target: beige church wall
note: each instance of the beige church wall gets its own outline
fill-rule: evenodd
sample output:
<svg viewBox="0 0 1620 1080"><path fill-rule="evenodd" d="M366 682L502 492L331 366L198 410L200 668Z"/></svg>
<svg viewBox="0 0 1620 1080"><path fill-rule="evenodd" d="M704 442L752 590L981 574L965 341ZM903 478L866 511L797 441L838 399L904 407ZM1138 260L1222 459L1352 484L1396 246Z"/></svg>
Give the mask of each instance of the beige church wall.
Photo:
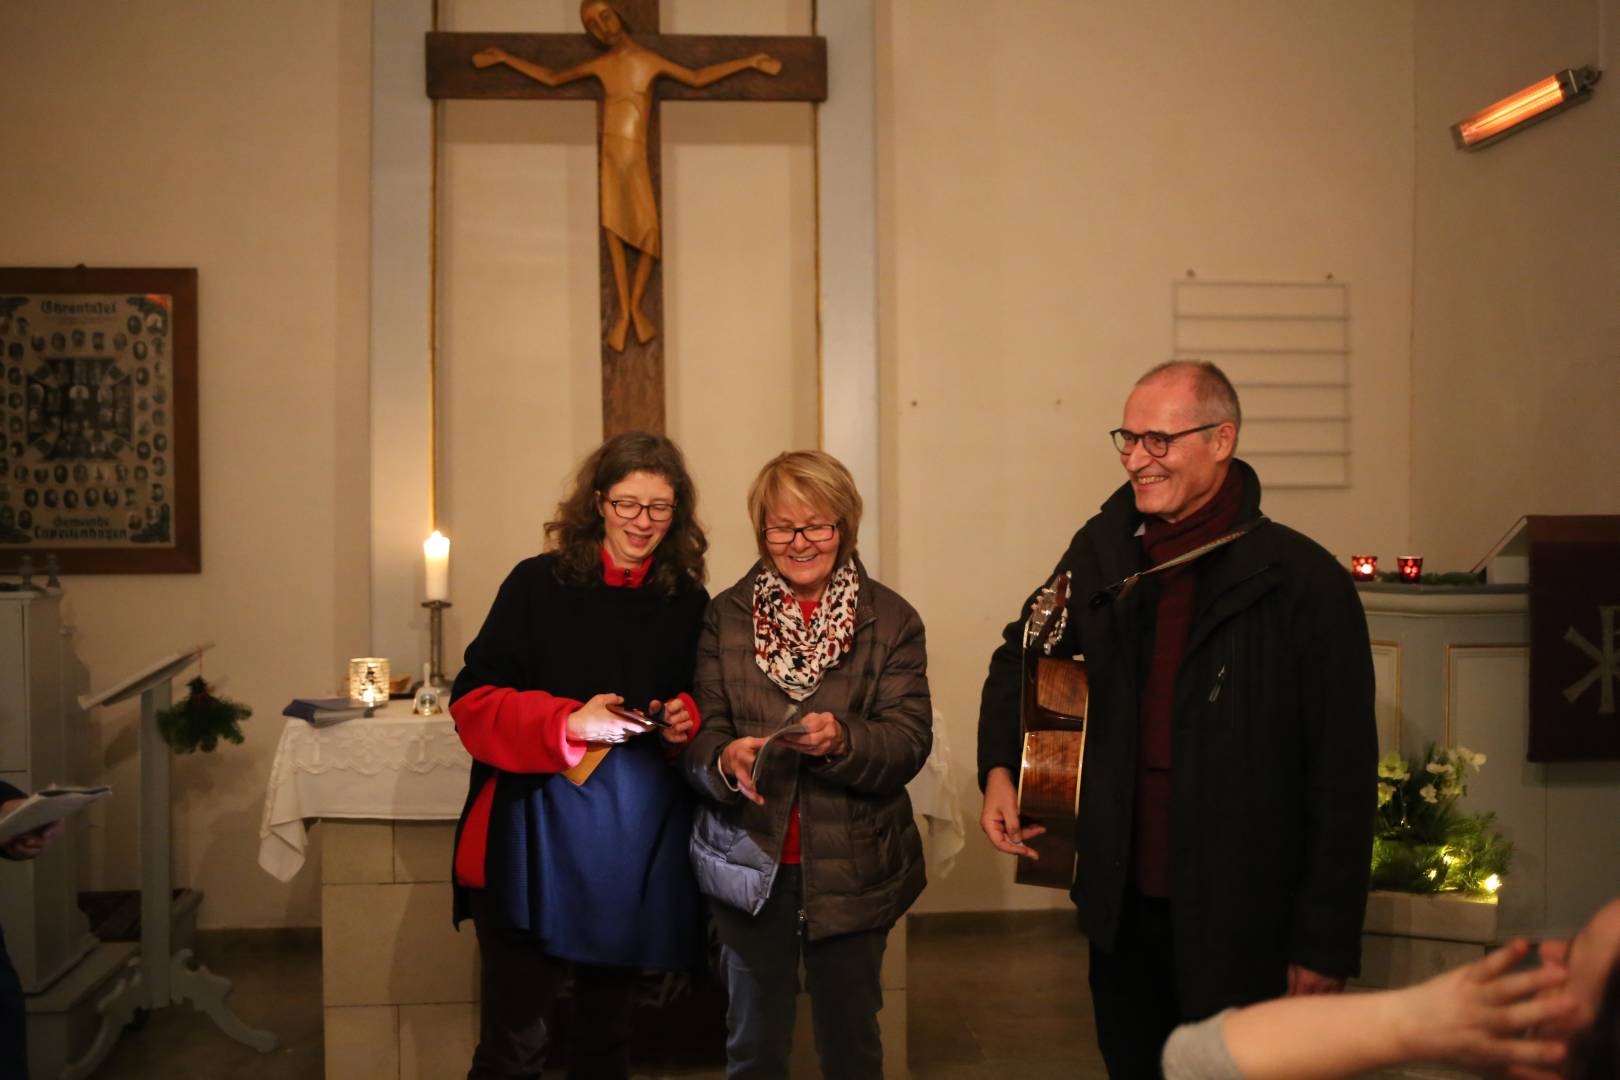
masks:
<svg viewBox="0 0 1620 1080"><path fill-rule="evenodd" d="M882 303L890 579L919 609L929 629L931 683L945 726L970 837L953 875L931 885L918 911L1067 905L1061 892L1013 886L1011 863L991 851L977 830L976 725L980 683L1002 627L1063 551L1073 531L1123 479L1107 436L1137 373L1171 354L1171 285L1192 268L1200 280L1348 283L1350 302L1350 487L1338 490L1267 490L1266 511L1342 554L1364 547L1393 554L1408 539L1408 387L1412 197L1412 30L1409 4L1269 3L1156 5L919 3L896 0L881 6L879 42Z"/></svg>
<svg viewBox="0 0 1620 1080"><path fill-rule="evenodd" d="M1521 514L1620 513L1615 463L1620 457L1620 186L1616 182L1616 148L1620 143L1620 98L1612 81L1601 82L1590 100L1478 152L1455 151L1448 126L1501 97L1559 70L1613 57L1620 2L1583 0L1529 6L1508 2L1448 3L1420 4L1415 18L1417 200L1413 337L1412 527L1414 546L1440 566L1471 566ZM1521 745L1506 765L1531 792L1544 784L1545 834L1518 838L1532 852L1545 849L1545 864L1530 869L1541 878L1546 929L1554 934L1574 928L1620 886L1620 763L1527 765ZM1599 47L1599 25L1607 26L1607 50Z"/></svg>
<svg viewBox="0 0 1620 1080"><path fill-rule="evenodd" d="M595 107L593 103L455 101L442 105L440 207L440 522L453 541L446 667L453 671L511 565L541 548L543 527L581 458L601 439ZM683 448L699 487L700 518L710 530L710 590L731 585L755 557L743 502L748 482L769 455L816 441L815 145L812 106L787 103L679 102L662 105L662 185L668 432ZM811 32L809 2L666 3L662 29L671 33L800 34ZM441 6L440 25L446 29L581 32L575 0L451 1Z"/></svg>
<svg viewBox="0 0 1620 1080"><path fill-rule="evenodd" d="M1609 75L1589 101L1480 151L1454 150L1448 127L1506 94L1564 68L1598 63L1600 12L1595 0L1577 0L1529 6L1504 0L1481 4L1446 1L1416 7L1416 223L1413 334L1412 532L1414 546L1440 567L1471 567L1521 514L1620 513L1613 463L1620 459L1620 291L1620 188L1615 179L1616 146L1620 143L1620 94ZM1611 57L1620 3L1604 0Z"/></svg>
<svg viewBox="0 0 1620 1080"><path fill-rule="evenodd" d="M260 808L284 705L291 695L335 689L343 658L366 646L366 326L368 3L304 0L271 5L62 1L0 8L7 169L0 170L0 227L7 265L198 268L200 297L199 346L202 574L65 577L63 603L90 686L103 687L165 654L211 639L203 670L226 694L253 707L244 745L176 759L173 784L176 882L205 890L201 921L208 926L310 925L319 920L315 874L282 886L256 867ZM134 888L137 882L138 707L131 701L74 722L88 776L114 785L114 797L82 818L89 887Z"/></svg>

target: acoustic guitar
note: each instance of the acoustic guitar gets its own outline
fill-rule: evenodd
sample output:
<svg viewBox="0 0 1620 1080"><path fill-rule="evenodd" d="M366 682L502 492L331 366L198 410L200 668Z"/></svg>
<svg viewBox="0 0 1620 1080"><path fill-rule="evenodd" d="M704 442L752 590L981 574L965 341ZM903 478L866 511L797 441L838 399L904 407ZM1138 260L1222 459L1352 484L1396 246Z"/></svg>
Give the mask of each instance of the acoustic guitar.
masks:
<svg viewBox="0 0 1620 1080"><path fill-rule="evenodd" d="M1017 857L1016 883L1070 889L1077 864L1076 823L1084 748L1089 685L1083 657L1067 658L1048 655L1062 636L1066 625L1069 573L1058 574L1038 595L1024 629L1021 678L1021 709L1022 753L1018 789L1018 812L1022 825L1042 824L1046 832L1025 842L1040 858Z"/></svg>

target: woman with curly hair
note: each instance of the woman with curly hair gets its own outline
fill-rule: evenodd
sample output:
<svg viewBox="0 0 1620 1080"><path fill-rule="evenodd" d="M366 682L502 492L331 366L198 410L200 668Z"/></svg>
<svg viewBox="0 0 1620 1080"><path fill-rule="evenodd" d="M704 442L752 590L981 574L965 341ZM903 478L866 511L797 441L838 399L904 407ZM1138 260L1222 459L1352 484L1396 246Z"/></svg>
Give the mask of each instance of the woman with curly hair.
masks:
<svg viewBox="0 0 1620 1080"><path fill-rule="evenodd" d="M546 551L518 564L503 583L452 690L451 716L474 762L454 854L455 920L473 918L482 957L481 1031L469 1078L539 1076L548 1044L546 1014L572 972L574 982L573 1075L626 1076L632 988L640 969L686 970L697 965L700 949L700 905L686 854L692 800L673 764L678 747L694 735L700 718L688 693L707 594L704 587L706 539L696 517L696 494L678 447L662 436L630 432L609 439L582 463L570 492L545 527Z"/></svg>

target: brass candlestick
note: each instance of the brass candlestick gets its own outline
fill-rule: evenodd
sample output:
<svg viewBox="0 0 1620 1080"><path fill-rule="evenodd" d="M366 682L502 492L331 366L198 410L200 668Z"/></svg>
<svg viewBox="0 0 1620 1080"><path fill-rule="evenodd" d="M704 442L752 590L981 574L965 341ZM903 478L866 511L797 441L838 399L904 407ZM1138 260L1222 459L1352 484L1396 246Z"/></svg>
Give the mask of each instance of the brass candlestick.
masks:
<svg viewBox="0 0 1620 1080"><path fill-rule="evenodd" d="M440 688L449 688L449 683L443 671L443 638L442 627L443 611L451 606L451 602L444 600L427 600L422 605L430 610L430 668L428 684Z"/></svg>

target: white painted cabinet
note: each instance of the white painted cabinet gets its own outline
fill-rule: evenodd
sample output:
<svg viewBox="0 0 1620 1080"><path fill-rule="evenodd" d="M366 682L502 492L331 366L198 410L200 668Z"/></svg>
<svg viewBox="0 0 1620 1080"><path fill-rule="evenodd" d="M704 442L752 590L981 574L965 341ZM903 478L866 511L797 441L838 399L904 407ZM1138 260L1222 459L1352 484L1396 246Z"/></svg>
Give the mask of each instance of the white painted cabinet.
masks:
<svg viewBox="0 0 1620 1080"><path fill-rule="evenodd" d="M55 782L72 783L65 742L69 642L61 630L59 594L35 590L0 593L0 779L28 793ZM69 970L96 945L77 903L78 881L75 828L71 828L39 858L25 862L0 861L0 922L12 960L28 993L38 993Z"/></svg>

